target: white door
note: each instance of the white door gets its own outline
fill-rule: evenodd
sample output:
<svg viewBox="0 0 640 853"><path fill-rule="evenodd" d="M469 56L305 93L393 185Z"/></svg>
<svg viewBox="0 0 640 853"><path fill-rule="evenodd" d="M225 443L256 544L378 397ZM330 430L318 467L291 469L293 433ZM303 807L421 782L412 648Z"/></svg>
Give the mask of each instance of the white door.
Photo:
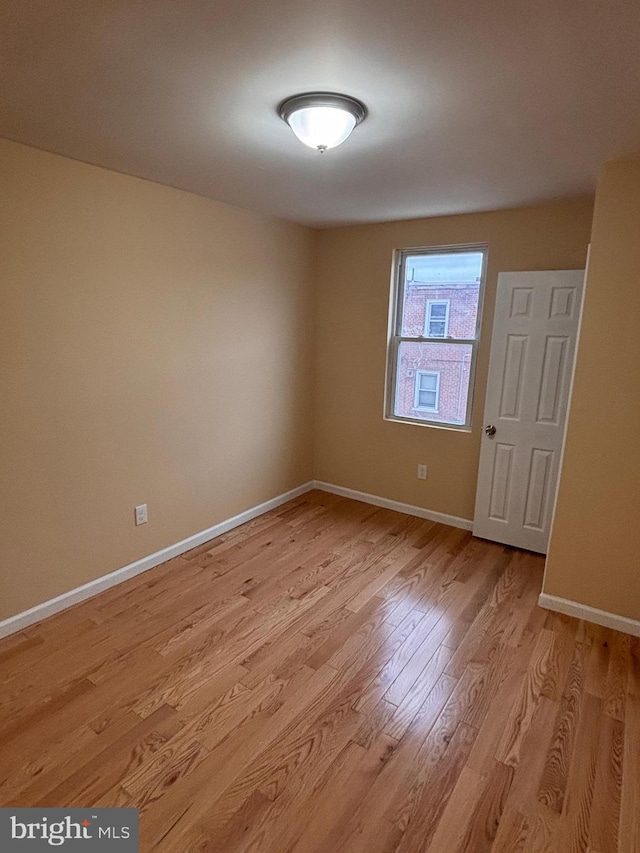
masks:
<svg viewBox="0 0 640 853"><path fill-rule="evenodd" d="M474 520L473 533L477 536L546 554L555 499L582 298L584 270L509 273L499 275Z"/></svg>

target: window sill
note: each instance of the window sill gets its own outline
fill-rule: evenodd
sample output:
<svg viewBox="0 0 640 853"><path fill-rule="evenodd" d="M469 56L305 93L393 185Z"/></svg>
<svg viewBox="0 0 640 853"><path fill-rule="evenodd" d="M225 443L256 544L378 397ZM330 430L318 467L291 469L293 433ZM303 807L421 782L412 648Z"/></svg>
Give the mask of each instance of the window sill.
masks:
<svg viewBox="0 0 640 853"><path fill-rule="evenodd" d="M382 418L386 421L401 424L406 424L414 426L425 427L440 430L452 431L459 433L466 433L471 434L473 430L471 426L465 425L459 425L434 422L386 415Z"/></svg>

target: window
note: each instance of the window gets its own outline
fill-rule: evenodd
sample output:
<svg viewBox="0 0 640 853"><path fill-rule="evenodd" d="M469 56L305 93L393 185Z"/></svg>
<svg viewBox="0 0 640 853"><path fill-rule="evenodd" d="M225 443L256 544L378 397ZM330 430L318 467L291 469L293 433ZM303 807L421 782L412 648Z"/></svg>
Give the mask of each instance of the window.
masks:
<svg viewBox="0 0 640 853"><path fill-rule="evenodd" d="M414 409L422 411L437 412L438 410L440 379L440 374L436 372L426 371L418 371L415 378L415 386Z"/></svg>
<svg viewBox="0 0 640 853"><path fill-rule="evenodd" d="M424 336L428 338L446 338L448 334L450 302L449 300L435 301L437 300L427 300L426 318Z"/></svg>
<svg viewBox="0 0 640 853"><path fill-rule="evenodd" d="M487 253L485 245L436 249L416 249L397 251L394 261L394 280L391 298L385 417L392 420L470 430L472 396L481 318L481 312Z"/></svg>

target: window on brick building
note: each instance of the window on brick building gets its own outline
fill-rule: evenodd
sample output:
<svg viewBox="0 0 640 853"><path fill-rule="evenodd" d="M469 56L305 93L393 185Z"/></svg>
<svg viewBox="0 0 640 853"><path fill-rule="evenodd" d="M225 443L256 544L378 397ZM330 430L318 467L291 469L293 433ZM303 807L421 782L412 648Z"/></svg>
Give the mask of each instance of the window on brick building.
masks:
<svg viewBox="0 0 640 853"><path fill-rule="evenodd" d="M414 409L422 411L433 412L438 412L439 391L440 381L440 374L436 372L426 371L417 371L415 379Z"/></svg>
<svg viewBox="0 0 640 853"><path fill-rule="evenodd" d="M457 247L416 249L397 251L394 260L394 284L391 298L385 417L392 420L462 429L470 429L474 377L479 337L487 252L486 246Z"/></svg>
<svg viewBox="0 0 640 853"><path fill-rule="evenodd" d="M436 301L430 299L427 303L425 327L424 337L439 338L444 338L448 336L449 314L450 304L449 300Z"/></svg>

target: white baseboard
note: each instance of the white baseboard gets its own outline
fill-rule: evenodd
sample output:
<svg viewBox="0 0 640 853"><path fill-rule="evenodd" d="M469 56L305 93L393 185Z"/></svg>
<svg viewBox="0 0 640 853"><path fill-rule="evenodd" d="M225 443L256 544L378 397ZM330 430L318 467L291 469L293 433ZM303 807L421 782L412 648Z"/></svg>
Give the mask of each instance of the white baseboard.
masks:
<svg viewBox="0 0 640 853"><path fill-rule="evenodd" d="M385 508L466 530L472 530L474 521L399 502L378 496L316 480L313 484L314 488L338 495Z"/></svg>
<svg viewBox="0 0 640 853"><path fill-rule="evenodd" d="M4 620L0 622L0 638L7 636L79 603L200 545L236 527L309 491L315 486L311 481L249 509L239 514L130 564Z"/></svg>
<svg viewBox="0 0 640 853"><path fill-rule="evenodd" d="M539 597L538 602L540 607L578 618L635 636L640 637L640 621L588 606L577 602L552 595L542 592Z"/></svg>

